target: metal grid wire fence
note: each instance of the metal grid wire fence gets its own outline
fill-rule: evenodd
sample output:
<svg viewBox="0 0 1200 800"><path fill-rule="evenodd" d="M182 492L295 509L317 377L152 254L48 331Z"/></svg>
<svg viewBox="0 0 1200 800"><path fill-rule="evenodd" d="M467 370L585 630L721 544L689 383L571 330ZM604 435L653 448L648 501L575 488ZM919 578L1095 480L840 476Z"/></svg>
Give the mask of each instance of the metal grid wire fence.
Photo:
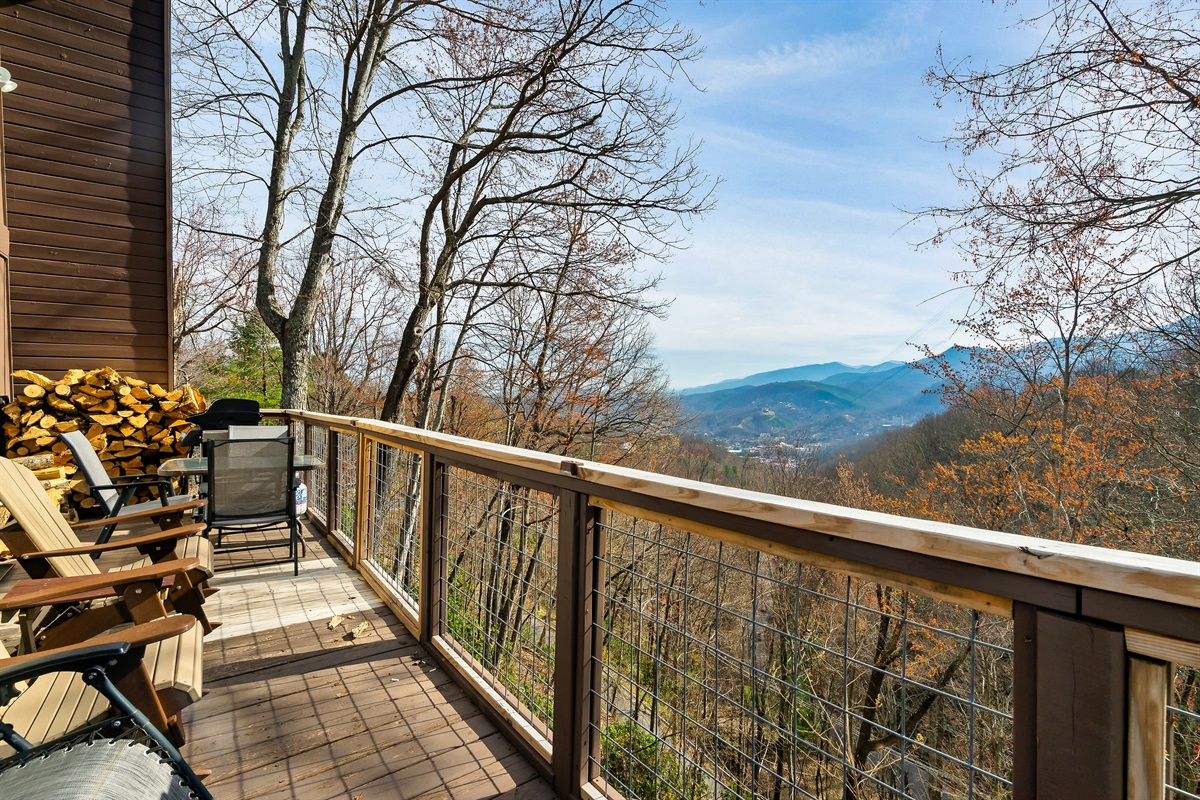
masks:
<svg viewBox="0 0 1200 800"><path fill-rule="evenodd" d="M324 522L328 523L329 517L327 505L328 496L329 430L318 426L307 426L309 453L323 460L323 465L310 471L308 479L308 504L310 513Z"/></svg>
<svg viewBox="0 0 1200 800"><path fill-rule="evenodd" d="M558 543L558 499L553 495L450 466L446 471L444 525L447 559L444 590L447 635L453 648L479 665L482 680L514 707L515 712L546 733L552 728L553 698L556 563Z"/></svg>
<svg viewBox="0 0 1200 800"><path fill-rule="evenodd" d="M674 528L611 513L600 526L608 544L602 557L600 635L594 705L592 770L614 793L641 800L683 800L749 798L818 798L822 800L1001 798L1011 796L1012 710L1012 622Z"/></svg>
<svg viewBox="0 0 1200 800"><path fill-rule="evenodd" d="M363 560L396 591L396 597L408 601L415 616L419 595L420 573L420 515L421 455L380 442L371 441L370 493L368 510L370 517L365 531Z"/></svg>
<svg viewBox="0 0 1200 800"><path fill-rule="evenodd" d="M329 530L342 541L352 554L354 550L357 513L358 451L358 438L356 434L331 431L337 450L337 485L336 490L337 508L333 510L334 517L329 521Z"/></svg>
<svg viewBox="0 0 1200 800"><path fill-rule="evenodd" d="M1168 740L1170 747L1170 764L1166 797L1170 800L1200 800L1200 668L1180 666L1173 671L1168 704Z"/></svg>

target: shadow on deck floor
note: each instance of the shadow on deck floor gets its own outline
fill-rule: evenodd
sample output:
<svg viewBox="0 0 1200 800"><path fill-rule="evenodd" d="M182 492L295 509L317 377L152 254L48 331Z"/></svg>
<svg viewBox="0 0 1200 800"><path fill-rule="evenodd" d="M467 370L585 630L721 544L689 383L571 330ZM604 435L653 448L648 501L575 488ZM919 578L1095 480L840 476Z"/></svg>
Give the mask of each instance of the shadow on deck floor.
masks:
<svg viewBox="0 0 1200 800"><path fill-rule="evenodd" d="M306 532L310 552L294 579L290 564L256 564L271 553L218 555L218 574L212 583L222 590L209 600L209 615L224 625L205 638L205 697L186 711L189 742L182 751L194 767L213 771L206 783L217 798L362 798L460 798L467 800L490 798L554 798L552 790L440 668L369 588L339 557ZM351 641L347 631L366 621L371 627L364 637ZM348 618L336 631L326 628L334 614Z"/></svg>

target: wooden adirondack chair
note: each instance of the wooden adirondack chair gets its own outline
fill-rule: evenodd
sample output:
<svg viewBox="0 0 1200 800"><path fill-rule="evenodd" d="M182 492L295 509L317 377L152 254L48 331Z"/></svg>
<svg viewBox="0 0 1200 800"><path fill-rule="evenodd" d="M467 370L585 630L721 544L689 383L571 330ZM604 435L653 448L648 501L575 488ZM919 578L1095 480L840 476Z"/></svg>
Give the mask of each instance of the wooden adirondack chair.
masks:
<svg viewBox="0 0 1200 800"><path fill-rule="evenodd" d="M19 527L2 530L0 536L29 575L35 579L95 576L102 574L91 555L129 549L132 560L112 571L129 570L176 558L194 559L195 566L172 580L165 597L166 607L197 617L206 633L214 628L203 608L204 597L212 592L204 584L213 574L211 544L201 535L205 526L196 524L138 536L126 536L103 544L87 545L79 540L75 530L104 524L104 519L70 526L49 500L32 472L7 459L0 458L0 500L11 512ZM128 619L128 608L118 603L90 604L82 614L77 605L58 603L50 617L51 625L44 630L42 644L75 642L99 634Z"/></svg>
<svg viewBox="0 0 1200 800"><path fill-rule="evenodd" d="M169 615L161 599L161 590L165 581L180 578L196 567L196 559L183 559L100 575L21 581L0 600L0 613L35 613L44 608L76 607L81 603L93 604L74 619L93 616L93 623L79 627L66 623L54 626L40 644L39 652L75 645L92 637L79 635L81 630L93 630L97 619L103 624L109 609L121 609L115 618L128 620L138 625L179 618ZM200 698L202 691L202 626L189 625L171 637L164 637L147 646L144 662L146 675L165 717L160 720L178 743L183 743L183 734L176 719L179 710ZM148 713L155 707L148 695L145 701L135 699L135 704ZM63 713L76 713L67 705ZM77 694L73 702L84 702ZM119 630L109 634L122 635ZM156 630L168 630L160 625ZM79 713L91 713L82 708Z"/></svg>
<svg viewBox="0 0 1200 800"><path fill-rule="evenodd" d="M199 779L165 732L177 726L170 701L151 687L145 656L155 647L199 629L192 617L180 615L151 622L65 648L10 658L0 647L0 796L21 800L91 796L113 797L212 798Z"/></svg>

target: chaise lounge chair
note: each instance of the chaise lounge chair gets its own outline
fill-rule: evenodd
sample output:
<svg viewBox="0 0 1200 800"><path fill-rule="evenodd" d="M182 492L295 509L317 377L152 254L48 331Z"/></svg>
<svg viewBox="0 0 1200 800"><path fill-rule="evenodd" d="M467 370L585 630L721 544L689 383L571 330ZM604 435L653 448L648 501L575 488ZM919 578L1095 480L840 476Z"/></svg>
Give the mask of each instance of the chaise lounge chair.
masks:
<svg viewBox="0 0 1200 800"><path fill-rule="evenodd" d="M76 800L81 797L102 800L212 798L165 732L171 723L149 681L143 658L147 647L179 636L196 627L193 617L177 616L137 626L73 646L11 658L0 647L0 796L8 800Z"/></svg>

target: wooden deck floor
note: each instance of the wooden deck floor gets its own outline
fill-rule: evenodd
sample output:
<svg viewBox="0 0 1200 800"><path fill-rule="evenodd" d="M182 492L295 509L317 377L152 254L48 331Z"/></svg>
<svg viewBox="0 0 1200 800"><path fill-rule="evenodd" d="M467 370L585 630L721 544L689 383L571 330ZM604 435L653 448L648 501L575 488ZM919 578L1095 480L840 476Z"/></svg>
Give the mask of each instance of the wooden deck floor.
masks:
<svg viewBox="0 0 1200 800"><path fill-rule="evenodd" d="M307 534L310 555L295 578L290 565L257 564L251 554L218 555L218 569L228 566L212 582L222 590L209 600L209 615L224 625L205 638L205 697L187 710L188 743L182 751L195 767L213 771L206 783L217 798L362 798L460 798L470 800L489 798L554 798L552 790L479 711L354 572L318 540ZM371 629L361 640L349 641L346 630L365 621ZM331 632L326 625L336 613L350 618L347 626Z"/></svg>

